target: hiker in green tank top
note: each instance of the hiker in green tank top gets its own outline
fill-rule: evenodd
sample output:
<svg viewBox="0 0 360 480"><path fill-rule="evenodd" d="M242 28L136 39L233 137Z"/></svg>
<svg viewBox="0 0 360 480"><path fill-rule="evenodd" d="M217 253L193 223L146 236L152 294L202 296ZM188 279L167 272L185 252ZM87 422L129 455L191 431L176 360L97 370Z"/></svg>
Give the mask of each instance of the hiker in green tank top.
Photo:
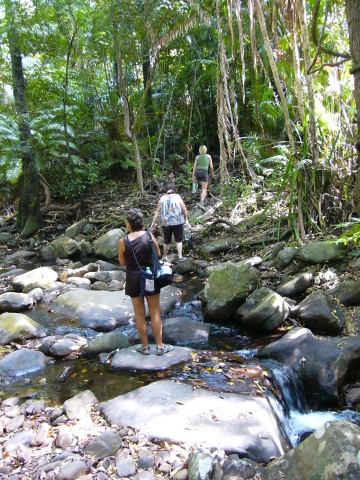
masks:
<svg viewBox="0 0 360 480"><path fill-rule="evenodd" d="M200 208L204 209L207 192L208 183L209 179L209 168L210 170L210 174L213 175L214 171L212 160L211 156L207 154L207 147L203 144L199 149L199 155L195 159L193 169L193 182L201 182L201 186L202 188L200 197L200 201L198 205Z"/></svg>

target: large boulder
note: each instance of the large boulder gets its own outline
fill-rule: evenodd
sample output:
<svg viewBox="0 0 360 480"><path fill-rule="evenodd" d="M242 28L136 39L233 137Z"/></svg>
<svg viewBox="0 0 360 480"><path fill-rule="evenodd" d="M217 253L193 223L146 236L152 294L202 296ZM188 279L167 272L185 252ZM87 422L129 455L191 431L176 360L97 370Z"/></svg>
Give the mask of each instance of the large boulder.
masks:
<svg viewBox="0 0 360 480"><path fill-rule="evenodd" d="M213 392L170 380L161 380L98 405L110 425L122 426L131 425L146 436L176 443L185 443L189 445L201 444L209 448L220 448L230 453L237 453L258 462L269 462L271 457L282 455L287 449L272 408L266 398L227 393ZM141 360L145 363L150 360L144 356Z"/></svg>
<svg viewBox="0 0 360 480"><path fill-rule="evenodd" d="M341 479L346 480L356 480L360 478L360 460L359 456L360 446L360 428L352 423L343 421L337 422L327 422L307 438L294 449L289 451L284 455L268 464L260 477L264 480L277 480L281 478L294 480L317 479L337 480Z"/></svg>
<svg viewBox="0 0 360 480"><path fill-rule="evenodd" d="M356 305L360 305L360 280L347 280L335 286L334 288L330 289L330 293L337 298L339 302L346 306Z"/></svg>
<svg viewBox="0 0 360 480"><path fill-rule="evenodd" d="M337 243L334 241L319 241L315 242L312 242L302 247L299 253L299 259L306 263L315 264L320 263L320 264L333 262L341 260L345 255L345 248L343 243Z"/></svg>
<svg viewBox="0 0 360 480"><path fill-rule="evenodd" d="M303 384L309 406L314 409L319 409L339 405L339 390L352 364L356 364L360 359L360 336L346 337L333 337L329 338L315 337L309 329L297 327L291 330L280 339L266 346L258 352L257 357L261 359L271 358L292 368Z"/></svg>
<svg viewBox="0 0 360 480"><path fill-rule="evenodd" d="M341 331L345 323L345 317L343 313L334 298L331 297L324 292L320 291L314 291L304 300L299 305L299 317L303 325L313 331L324 332L331 334L336 334Z"/></svg>
<svg viewBox="0 0 360 480"><path fill-rule="evenodd" d="M58 279L58 273L54 271L51 267L41 267L36 269L35 269L19 275L14 278L12 282L12 286L16 291L21 292L25 290L25 289L29 290L35 288L44 288L44 289L52 287Z"/></svg>
<svg viewBox="0 0 360 480"><path fill-rule="evenodd" d="M118 247L119 241L125 234L123 230L119 228L109 231L101 236L95 241L93 245L93 249L96 255L103 258L108 259L114 259L118 258Z"/></svg>
<svg viewBox="0 0 360 480"><path fill-rule="evenodd" d="M267 332L276 330L280 326L283 321L287 319L290 313L290 307L280 295L268 288L262 287L251 294L243 305L240 306L235 313L234 317L238 320L240 324L248 328L254 329Z"/></svg>
<svg viewBox="0 0 360 480"><path fill-rule="evenodd" d="M228 320L233 316L239 306L246 300L247 296L255 290L259 282L260 275L258 271L247 264L241 263L232 263L230 262L213 268L203 291L202 300L204 311L204 316L206 320L219 322Z"/></svg>
<svg viewBox="0 0 360 480"><path fill-rule="evenodd" d="M67 291L58 296L52 304L52 308L59 313L73 318L78 325L83 327L101 331L109 331L121 326L128 325L134 317L134 313L132 303L130 297L126 295L124 291L108 291L86 290L75 288ZM181 295L181 291L171 285L161 290L160 299L160 307L161 313L166 313L172 309ZM146 315L148 315L148 309L146 301Z"/></svg>
<svg viewBox="0 0 360 480"><path fill-rule="evenodd" d="M3 313L0 317L0 345L6 345L14 341L23 342L27 339L34 338L40 338L46 336L46 329L41 325L24 314L18 313Z"/></svg>
<svg viewBox="0 0 360 480"><path fill-rule="evenodd" d="M43 247L41 251L42 256L47 260L59 258L62 259L72 258L77 258L82 252L81 246L74 240L66 235L62 235L54 240L49 244Z"/></svg>
<svg viewBox="0 0 360 480"><path fill-rule="evenodd" d="M87 345L83 347L81 351L82 355L88 357L95 356L101 353L108 353L118 349L126 348L130 346L129 342L128 337L121 332L117 331L113 331L103 334L101 334L97 337L90 341Z"/></svg>

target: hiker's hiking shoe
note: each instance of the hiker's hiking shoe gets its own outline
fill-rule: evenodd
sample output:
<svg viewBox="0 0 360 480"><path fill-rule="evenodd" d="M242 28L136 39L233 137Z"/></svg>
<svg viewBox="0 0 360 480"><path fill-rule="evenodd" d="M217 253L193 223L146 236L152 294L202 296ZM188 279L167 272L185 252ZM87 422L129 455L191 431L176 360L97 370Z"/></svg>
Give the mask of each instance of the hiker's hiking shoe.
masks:
<svg viewBox="0 0 360 480"><path fill-rule="evenodd" d="M156 347L156 354L159 355L164 355L164 354L169 352L173 350L174 348L173 346L165 344L164 343L162 347Z"/></svg>
<svg viewBox="0 0 360 480"><path fill-rule="evenodd" d="M148 346L140 345L138 346L137 346L135 350L140 353L145 355L149 355L150 353L150 347Z"/></svg>
<svg viewBox="0 0 360 480"><path fill-rule="evenodd" d="M206 210L205 206L203 202L199 202L198 204L197 202L197 205L201 210L206 211Z"/></svg>

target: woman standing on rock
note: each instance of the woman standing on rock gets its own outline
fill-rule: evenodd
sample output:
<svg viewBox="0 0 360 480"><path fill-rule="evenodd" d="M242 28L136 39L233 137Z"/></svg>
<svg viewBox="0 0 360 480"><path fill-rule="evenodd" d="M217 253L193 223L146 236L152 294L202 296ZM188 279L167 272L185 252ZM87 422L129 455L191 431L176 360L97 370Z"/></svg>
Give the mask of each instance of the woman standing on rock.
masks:
<svg viewBox="0 0 360 480"><path fill-rule="evenodd" d="M130 233L119 241L119 258L120 264L126 266L126 278L125 293L130 296L134 310L136 325L142 344L137 347L136 351L145 355L150 354L145 315L145 306L144 297L147 302L151 321L151 325L156 345L156 355L162 355L173 350L172 346L163 344L162 339L162 324L160 312L160 290L155 287L154 292L145 296L140 294L140 268L154 267L154 260L152 250L148 236L144 228L144 222L143 215L139 209L133 208L126 213L126 226ZM151 233L157 255L160 256L160 250L157 242Z"/></svg>

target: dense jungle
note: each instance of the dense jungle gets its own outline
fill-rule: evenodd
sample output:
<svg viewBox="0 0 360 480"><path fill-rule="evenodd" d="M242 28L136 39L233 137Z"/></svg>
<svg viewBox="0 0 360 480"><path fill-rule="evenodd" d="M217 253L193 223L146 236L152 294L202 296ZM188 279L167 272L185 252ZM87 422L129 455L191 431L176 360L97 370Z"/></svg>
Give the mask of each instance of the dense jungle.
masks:
<svg viewBox="0 0 360 480"><path fill-rule="evenodd" d="M360 0L179 0L0 0L1 69L0 74L0 448L0 477L7 480L52 479L105 480L109 478L197 480L204 479L354 479L360 476L360 258ZM161 360L150 354L146 362L132 347L139 342L124 285L125 273L118 263L118 242L125 234L125 213L131 206L141 209L149 228L159 198L169 181L174 182L188 209L191 232L184 240L184 261L179 263L172 244L169 257L175 282L161 291L164 339L176 347ZM206 145L215 169L209 180L205 207L199 208L200 189L192 189L193 166L201 145ZM152 231L163 248L162 232L158 226Z"/></svg>

